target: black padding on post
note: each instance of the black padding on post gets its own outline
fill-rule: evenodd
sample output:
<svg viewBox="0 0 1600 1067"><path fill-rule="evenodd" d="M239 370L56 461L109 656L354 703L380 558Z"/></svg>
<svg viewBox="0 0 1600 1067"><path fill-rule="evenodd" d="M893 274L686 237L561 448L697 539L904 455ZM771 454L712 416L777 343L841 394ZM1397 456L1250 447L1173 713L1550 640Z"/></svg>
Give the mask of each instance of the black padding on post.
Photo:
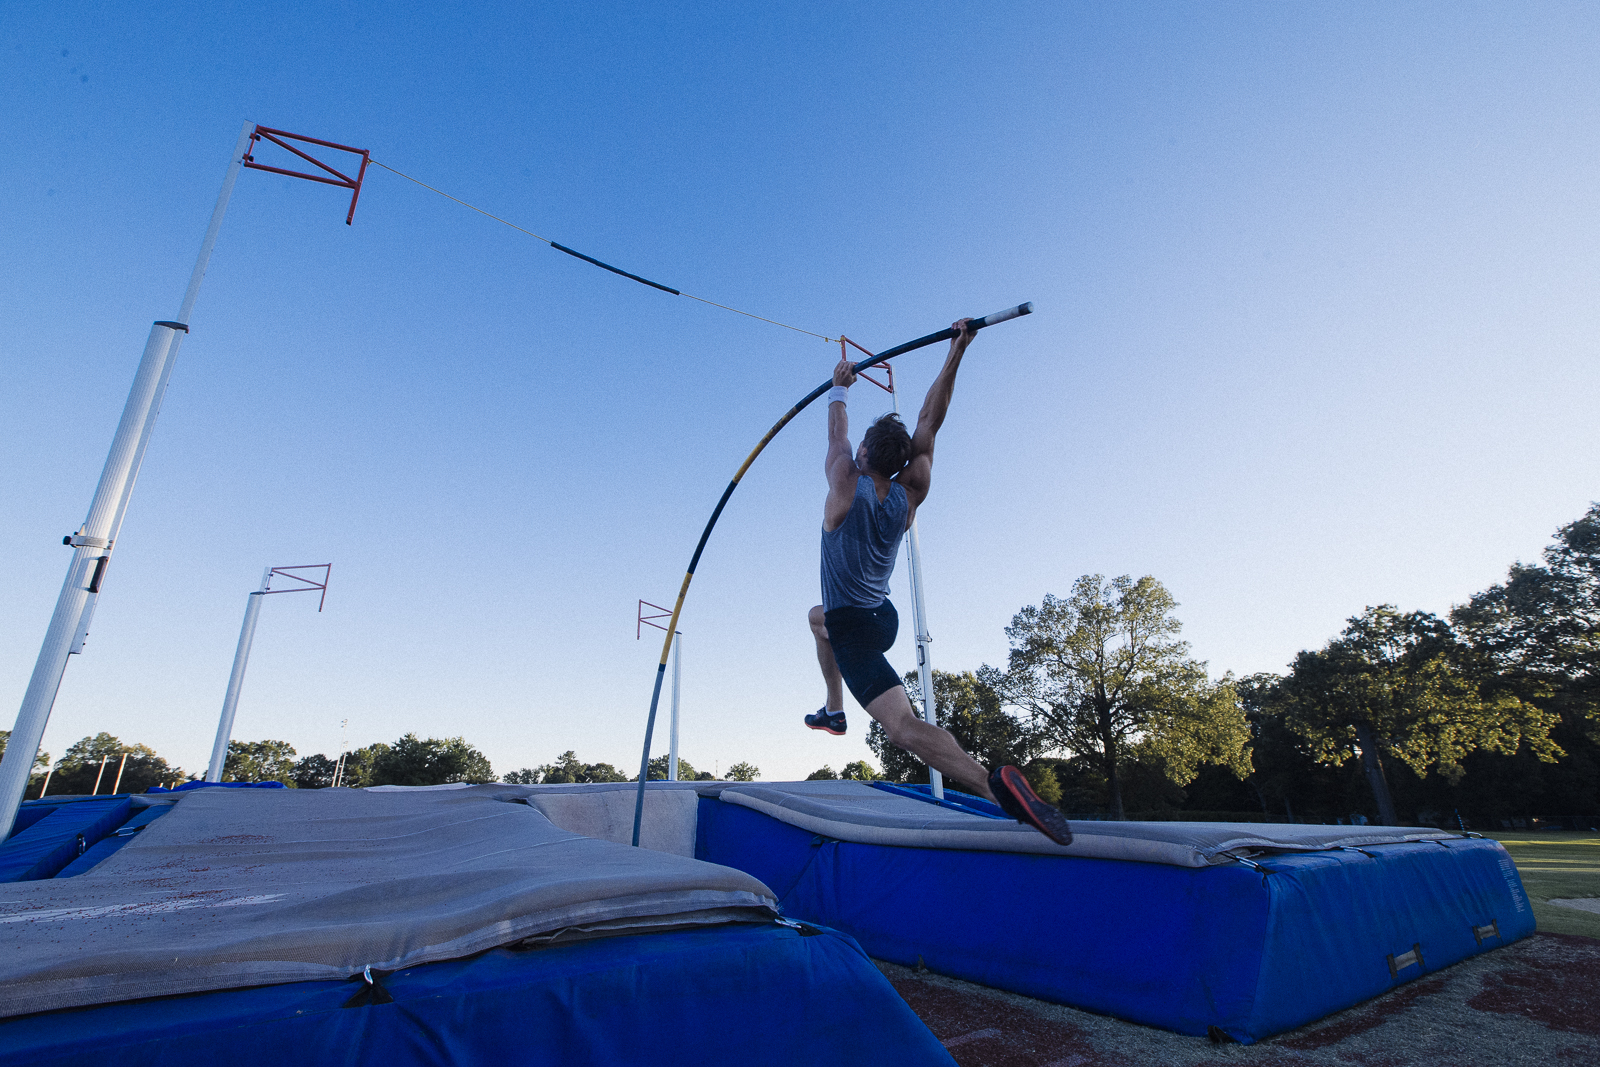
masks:
<svg viewBox="0 0 1600 1067"><path fill-rule="evenodd" d="M89 590L93 595L100 592L102 580L110 557L103 554L97 558L96 565L89 586Z"/></svg>

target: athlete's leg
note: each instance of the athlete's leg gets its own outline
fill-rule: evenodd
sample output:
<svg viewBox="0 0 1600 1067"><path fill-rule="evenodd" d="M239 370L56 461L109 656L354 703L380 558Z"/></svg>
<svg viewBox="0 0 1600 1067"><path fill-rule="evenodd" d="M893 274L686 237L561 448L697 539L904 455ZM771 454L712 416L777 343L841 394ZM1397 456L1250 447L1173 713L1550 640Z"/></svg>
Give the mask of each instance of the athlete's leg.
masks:
<svg viewBox="0 0 1600 1067"><path fill-rule="evenodd" d="M843 712L843 682L824 621L824 608L818 604L809 611L809 624L817 645L817 657L826 687L826 712Z"/></svg>
<svg viewBox="0 0 1600 1067"><path fill-rule="evenodd" d="M872 700L865 709L871 716L883 725L889 742L920 757L924 762L974 794L996 801L988 783L990 773L961 748L952 735L943 729L919 719L914 712L904 688L897 685Z"/></svg>

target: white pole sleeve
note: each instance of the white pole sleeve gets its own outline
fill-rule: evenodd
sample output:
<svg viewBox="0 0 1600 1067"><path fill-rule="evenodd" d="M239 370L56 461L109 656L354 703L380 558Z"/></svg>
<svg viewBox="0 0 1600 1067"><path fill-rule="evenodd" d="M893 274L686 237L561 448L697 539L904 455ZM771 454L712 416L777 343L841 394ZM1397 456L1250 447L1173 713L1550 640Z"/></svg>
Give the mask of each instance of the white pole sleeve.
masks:
<svg viewBox="0 0 1600 1067"><path fill-rule="evenodd" d="M247 121L242 128L200 250L198 258L176 320L187 325L199 292L200 285L208 268L209 260L220 231L221 224L244 158L248 153L255 124Z"/></svg>
<svg viewBox="0 0 1600 1067"><path fill-rule="evenodd" d="M681 675L681 652L682 636L681 632L674 632L673 666L668 779L672 781L678 781L679 723L679 706Z"/></svg>
<svg viewBox="0 0 1600 1067"><path fill-rule="evenodd" d="M248 661L261 603L265 596L260 591L250 593L245 614L211 756L205 780L209 782L219 782L223 772L239 696Z"/></svg>

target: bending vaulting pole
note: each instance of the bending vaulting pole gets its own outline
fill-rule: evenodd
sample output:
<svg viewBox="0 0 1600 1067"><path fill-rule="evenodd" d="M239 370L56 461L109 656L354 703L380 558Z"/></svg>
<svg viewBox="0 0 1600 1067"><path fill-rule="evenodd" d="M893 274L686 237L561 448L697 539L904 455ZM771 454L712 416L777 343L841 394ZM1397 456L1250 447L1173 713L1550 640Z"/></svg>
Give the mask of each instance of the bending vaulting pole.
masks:
<svg viewBox="0 0 1600 1067"><path fill-rule="evenodd" d="M636 848L639 844L651 742L662 688L674 636L686 595L707 542L728 501L746 472L771 440L798 414L832 386L831 377L809 393L788 410L757 444L738 469L722 495L704 529L692 556L669 621L654 683L640 767L632 836L632 843ZM948 328L892 348L853 365L857 373L895 357L955 337L955 330ZM974 331L1033 312L1032 302L1026 303L973 320Z"/></svg>
<svg viewBox="0 0 1600 1067"><path fill-rule="evenodd" d="M120 530L183 336L188 333L188 324L254 125L246 122L237 143L176 320L154 322L84 525L63 541L75 551L0 766L0 824L8 833L17 813L70 655L81 653L102 580Z"/></svg>

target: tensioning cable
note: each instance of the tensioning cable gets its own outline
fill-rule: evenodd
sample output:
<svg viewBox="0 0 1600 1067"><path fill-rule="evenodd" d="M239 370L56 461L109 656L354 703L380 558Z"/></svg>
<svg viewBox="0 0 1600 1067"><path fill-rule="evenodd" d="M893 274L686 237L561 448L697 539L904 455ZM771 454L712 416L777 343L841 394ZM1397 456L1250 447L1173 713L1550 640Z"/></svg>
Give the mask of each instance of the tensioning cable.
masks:
<svg viewBox="0 0 1600 1067"><path fill-rule="evenodd" d="M631 844L639 845L649 760L654 725L672 642L687 593L708 540L726 505L746 472L768 444L798 414L832 386L831 378L817 387L790 408L761 439L739 467L715 507L697 543L673 608L653 688L641 761ZM852 369L857 373L897 356L952 338L957 334L952 327L894 347L854 364ZM1031 313L1034 305L1029 302L971 321L974 331Z"/></svg>
<svg viewBox="0 0 1600 1067"><path fill-rule="evenodd" d="M532 231L456 197L446 192L374 159L370 159L371 164L384 169L484 216L546 244L556 250L618 275L675 296L680 296L741 315L824 340L830 343L837 343L839 339L791 325L682 291L629 272L537 234Z"/></svg>

